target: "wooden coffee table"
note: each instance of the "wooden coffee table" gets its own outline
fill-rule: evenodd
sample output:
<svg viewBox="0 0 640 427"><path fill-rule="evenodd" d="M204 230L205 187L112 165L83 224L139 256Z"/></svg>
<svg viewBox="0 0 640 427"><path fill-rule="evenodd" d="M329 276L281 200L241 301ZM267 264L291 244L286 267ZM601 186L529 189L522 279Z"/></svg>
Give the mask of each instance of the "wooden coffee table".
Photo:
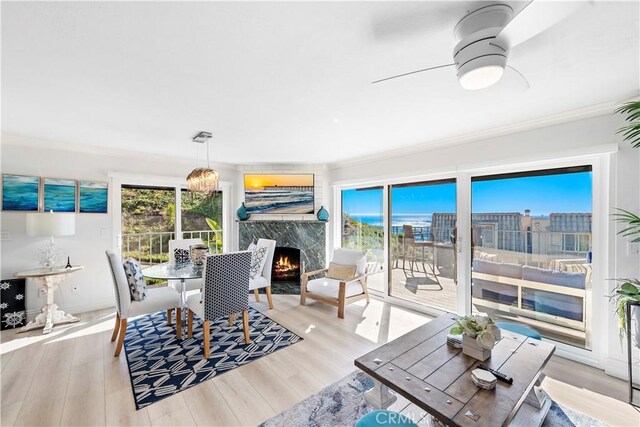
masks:
<svg viewBox="0 0 640 427"><path fill-rule="evenodd" d="M502 330L502 338L493 349L491 358L483 363L463 354L461 350L447 345L446 338L457 317L447 313L355 360L355 365L374 379L374 388L366 393L367 400L377 406L386 408L396 399L387 389L392 389L427 412L439 422L448 426L514 426L518 425L539 426L545 418L552 400L538 387L544 376L542 371L556 349L554 345ZM481 390L471 382L471 372L480 362L513 377L513 385L498 381L495 390Z"/></svg>

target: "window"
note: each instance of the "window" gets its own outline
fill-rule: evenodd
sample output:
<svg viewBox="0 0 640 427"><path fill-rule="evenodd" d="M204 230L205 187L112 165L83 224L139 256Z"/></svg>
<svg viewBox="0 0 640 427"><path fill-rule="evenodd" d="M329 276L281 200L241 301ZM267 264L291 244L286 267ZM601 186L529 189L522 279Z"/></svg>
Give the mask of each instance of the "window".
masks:
<svg viewBox="0 0 640 427"><path fill-rule="evenodd" d="M472 299L474 310L487 311L498 316L502 313L511 321L517 321L535 328L545 337L582 348L590 348L591 313L587 311L591 285L591 263L587 255L591 247L592 209L592 174L590 165L576 167L477 177L472 178L472 268ZM486 225L489 221L495 225L495 240L489 240Z"/></svg>
<svg viewBox="0 0 640 427"><path fill-rule="evenodd" d="M122 258L132 257L144 264L152 264L168 261L168 241L174 238L175 220L175 188L132 186L123 186L121 192L122 238Z"/></svg>
<svg viewBox="0 0 640 427"><path fill-rule="evenodd" d="M366 251L368 262L375 262L377 273L369 276L367 283L370 290L384 291L384 277L383 273L384 253L383 202L383 187L372 187L370 188L348 189L341 192L342 205L341 234L341 247L346 248L351 248Z"/></svg>
<svg viewBox="0 0 640 427"><path fill-rule="evenodd" d="M390 187L390 209L391 215L390 228L390 270L389 295L455 313L457 307L456 264L457 257L455 248L456 220L456 182L452 179L396 185Z"/></svg>
<svg viewBox="0 0 640 427"><path fill-rule="evenodd" d="M220 191L213 194L194 193L187 190L181 190L181 218L182 234L184 239L195 238L201 238L204 244L208 245L212 253L221 253L223 245L222 223L222 201L223 195Z"/></svg>

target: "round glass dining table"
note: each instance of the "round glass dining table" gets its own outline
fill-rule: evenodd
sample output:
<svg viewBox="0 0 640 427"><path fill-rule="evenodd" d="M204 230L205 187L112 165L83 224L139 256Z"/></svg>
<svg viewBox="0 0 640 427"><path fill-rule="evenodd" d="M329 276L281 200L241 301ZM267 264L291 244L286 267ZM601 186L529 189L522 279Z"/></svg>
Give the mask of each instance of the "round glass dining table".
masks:
<svg viewBox="0 0 640 427"><path fill-rule="evenodd" d="M186 280L202 278L203 270L194 268L193 262L171 264L167 262L151 266L143 269L142 273L144 277L152 279L173 280L180 280L180 288L179 292L181 296L181 319L175 321L180 321L182 325L182 334L184 339L186 328L186 318L187 314L186 295Z"/></svg>

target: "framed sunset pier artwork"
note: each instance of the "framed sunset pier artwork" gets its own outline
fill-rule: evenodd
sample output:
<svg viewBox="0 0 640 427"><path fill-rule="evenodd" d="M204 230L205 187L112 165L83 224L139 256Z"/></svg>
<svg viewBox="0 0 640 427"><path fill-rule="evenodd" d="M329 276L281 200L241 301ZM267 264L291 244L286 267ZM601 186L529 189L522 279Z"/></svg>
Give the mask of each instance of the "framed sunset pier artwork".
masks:
<svg viewBox="0 0 640 427"><path fill-rule="evenodd" d="M314 174L246 174L244 178L245 194L245 205L248 212L254 214L314 214Z"/></svg>

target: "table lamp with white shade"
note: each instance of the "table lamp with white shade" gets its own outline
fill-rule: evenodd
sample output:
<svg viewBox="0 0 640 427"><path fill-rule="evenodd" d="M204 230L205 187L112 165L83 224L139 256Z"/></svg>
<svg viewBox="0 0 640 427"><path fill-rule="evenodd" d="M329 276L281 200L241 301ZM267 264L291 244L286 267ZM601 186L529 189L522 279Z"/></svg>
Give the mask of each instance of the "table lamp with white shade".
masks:
<svg viewBox="0 0 640 427"><path fill-rule="evenodd" d="M56 264L59 252L55 247L54 236L69 236L75 234L75 213L55 213L51 211L42 213L33 213L27 214L26 231L27 235L41 237L50 237L50 240L40 252L40 263L44 266L54 268Z"/></svg>

